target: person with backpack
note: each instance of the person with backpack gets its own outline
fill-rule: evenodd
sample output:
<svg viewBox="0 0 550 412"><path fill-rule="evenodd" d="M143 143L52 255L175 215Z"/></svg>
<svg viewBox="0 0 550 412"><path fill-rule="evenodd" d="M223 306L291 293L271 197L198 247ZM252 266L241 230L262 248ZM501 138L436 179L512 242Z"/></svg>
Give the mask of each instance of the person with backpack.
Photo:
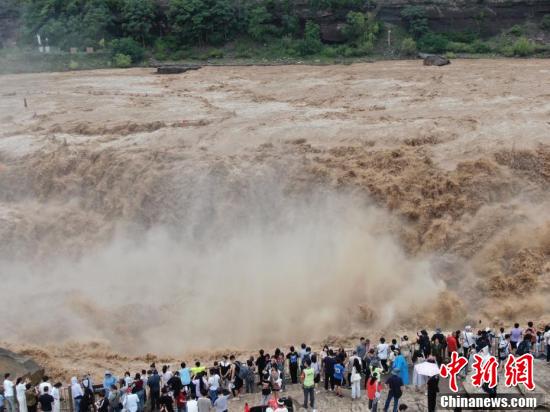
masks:
<svg viewBox="0 0 550 412"><path fill-rule="evenodd" d="M282 387L282 378L278 369L275 358L274 360L273 358L271 365L269 373L270 378L270 382L272 393L274 399L277 400Z"/></svg>
<svg viewBox="0 0 550 412"><path fill-rule="evenodd" d="M289 367L289 371L291 379L291 383L293 384L297 384L298 382L298 367L299 355L296 351L294 347L295 346L291 346L289 352L286 357L287 357Z"/></svg>
<svg viewBox="0 0 550 412"><path fill-rule="evenodd" d="M315 409L315 371L311 366L311 362L308 360L306 360L301 376L301 380L303 387L304 399L303 406L307 411L308 405L308 398L312 409Z"/></svg>
<svg viewBox="0 0 550 412"><path fill-rule="evenodd" d="M517 348L516 353L517 356L521 356L530 353L532 344L531 345L532 339L531 335L527 334L525 334L523 339L520 343Z"/></svg>
<svg viewBox="0 0 550 412"><path fill-rule="evenodd" d="M234 398L238 400L241 390L243 386L244 382L241 376L240 369L241 371L241 362L237 361L234 355L231 355L230 358L231 365L230 374L230 379L233 386L231 390Z"/></svg>

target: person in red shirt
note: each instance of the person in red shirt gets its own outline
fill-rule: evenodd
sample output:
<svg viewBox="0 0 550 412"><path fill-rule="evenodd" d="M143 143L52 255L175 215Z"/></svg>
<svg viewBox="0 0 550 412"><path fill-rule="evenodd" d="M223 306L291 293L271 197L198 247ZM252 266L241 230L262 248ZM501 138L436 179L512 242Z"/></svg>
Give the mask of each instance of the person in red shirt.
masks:
<svg viewBox="0 0 550 412"><path fill-rule="evenodd" d="M450 359L452 352L457 352L458 348L458 344L457 339L455 335L455 332L452 332L451 334L447 336L446 340L448 353Z"/></svg>

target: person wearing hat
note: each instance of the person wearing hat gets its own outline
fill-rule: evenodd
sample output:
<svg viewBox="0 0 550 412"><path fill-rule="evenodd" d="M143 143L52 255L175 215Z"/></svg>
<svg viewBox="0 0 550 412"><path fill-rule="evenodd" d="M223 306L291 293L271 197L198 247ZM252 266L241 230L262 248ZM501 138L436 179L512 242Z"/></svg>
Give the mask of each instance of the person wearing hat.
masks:
<svg viewBox="0 0 550 412"><path fill-rule="evenodd" d="M117 383L117 377L113 376L111 372L107 370L104 375L103 386L105 392L105 396L108 398L111 387Z"/></svg>
<svg viewBox="0 0 550 412"><path fill-rule="evenodd" d="M384 408L384 412L388 412L392 399L394 400L393 412L397 412L398 410L399 399L401 398L402 394L402 390L403 382L400 376L400 368L394 368L391 373L391 376L387 379L386 384L389 390L388 392L388 396L386 400Z"/></svg>

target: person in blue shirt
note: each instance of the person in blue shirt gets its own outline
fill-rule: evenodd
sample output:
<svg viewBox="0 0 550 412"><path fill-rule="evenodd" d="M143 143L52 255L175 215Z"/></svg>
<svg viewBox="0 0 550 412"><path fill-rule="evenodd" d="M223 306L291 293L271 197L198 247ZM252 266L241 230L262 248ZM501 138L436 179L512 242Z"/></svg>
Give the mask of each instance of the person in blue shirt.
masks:
<svg viewBox="0 0 550 412"><path fill-rule="evenodd" d="M111 387L117 383L117 378L110 373L112 372L106 371L104 376L103 387L105 392L105 396L108 398L111 388Z"/></svg>
<svg viewBox="0 0 550 412"><path fill-rule="evenodd" d="M401 353L399 349L398 349L394 351L397 355L394 360L392 364L392 369L397 369L401 370L399 375L401 378L405 386L409 384L409 377L408 366L407 362L404 357Z"/></svg>
<svg viewBox="0 0 550 412"><path fill-rule="evenodd" d="M343 397L343 394L341 393L341 389L343 385L344 376L345 368L341 360L339 360L335 363L334 368L334 374L335 388L336 396L341 397Z"/></svg>
<svg viewBox="0 0 550 412"><path fill-rule="evenodd" d="M392 399L394 400L393 412L398 412L399 400L402 395L402 390L403 382L400 376L400 371L398 368L394 368L391 373L393 374L387 379L386 384L389 389L387 398L385 404L384 408L384 412L388 412Z"/></svg>
<svg viewBox="0 0 550 412"><path fill-rule="evenodd" d="M181 368L179 372L180 373L180 377L182 384L186 390L187 391L189 391L190 387L191 381L190 369L187 367L185 362L181 362Z"/></svg>

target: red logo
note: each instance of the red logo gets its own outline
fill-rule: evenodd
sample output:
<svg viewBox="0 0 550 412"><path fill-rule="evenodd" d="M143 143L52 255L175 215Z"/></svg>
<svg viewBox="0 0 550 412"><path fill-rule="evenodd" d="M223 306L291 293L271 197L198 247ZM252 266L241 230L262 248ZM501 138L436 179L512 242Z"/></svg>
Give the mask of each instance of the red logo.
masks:
<svg viewBox="0 0 550 412"><path fill-rule="evenodd" d="M498 363L497 359L493 356L488 356L485 361L480 355L476 354L474 356L474 362L471 367L474 369L474 373L471 378L472 380L472 384L477 387L481 387L485 383L489 384L489 388L493 388L497 386L498 378Z"/></svg>
<svg viewBox="0 0 550 412"><path fill-rule="evenodd" d="M458 392L457 376L464 367L468 364L468 360L464 357L460 356L455 351L451 355L451 361L447 364L442 364L440 368L440 375L444 378L450 377L449 381L450 383L450 389L454 392Z"/></svg>
<svg viewBox="0 0 550 412"><path fill-rule="evenodd" d="M505 365L505 383L506 387L515 386L522 383L527 390L535 390L535 385L533 375L533 363L534 359L532 354L525 354L516 358L510 354L507 359Z"/></svg>

